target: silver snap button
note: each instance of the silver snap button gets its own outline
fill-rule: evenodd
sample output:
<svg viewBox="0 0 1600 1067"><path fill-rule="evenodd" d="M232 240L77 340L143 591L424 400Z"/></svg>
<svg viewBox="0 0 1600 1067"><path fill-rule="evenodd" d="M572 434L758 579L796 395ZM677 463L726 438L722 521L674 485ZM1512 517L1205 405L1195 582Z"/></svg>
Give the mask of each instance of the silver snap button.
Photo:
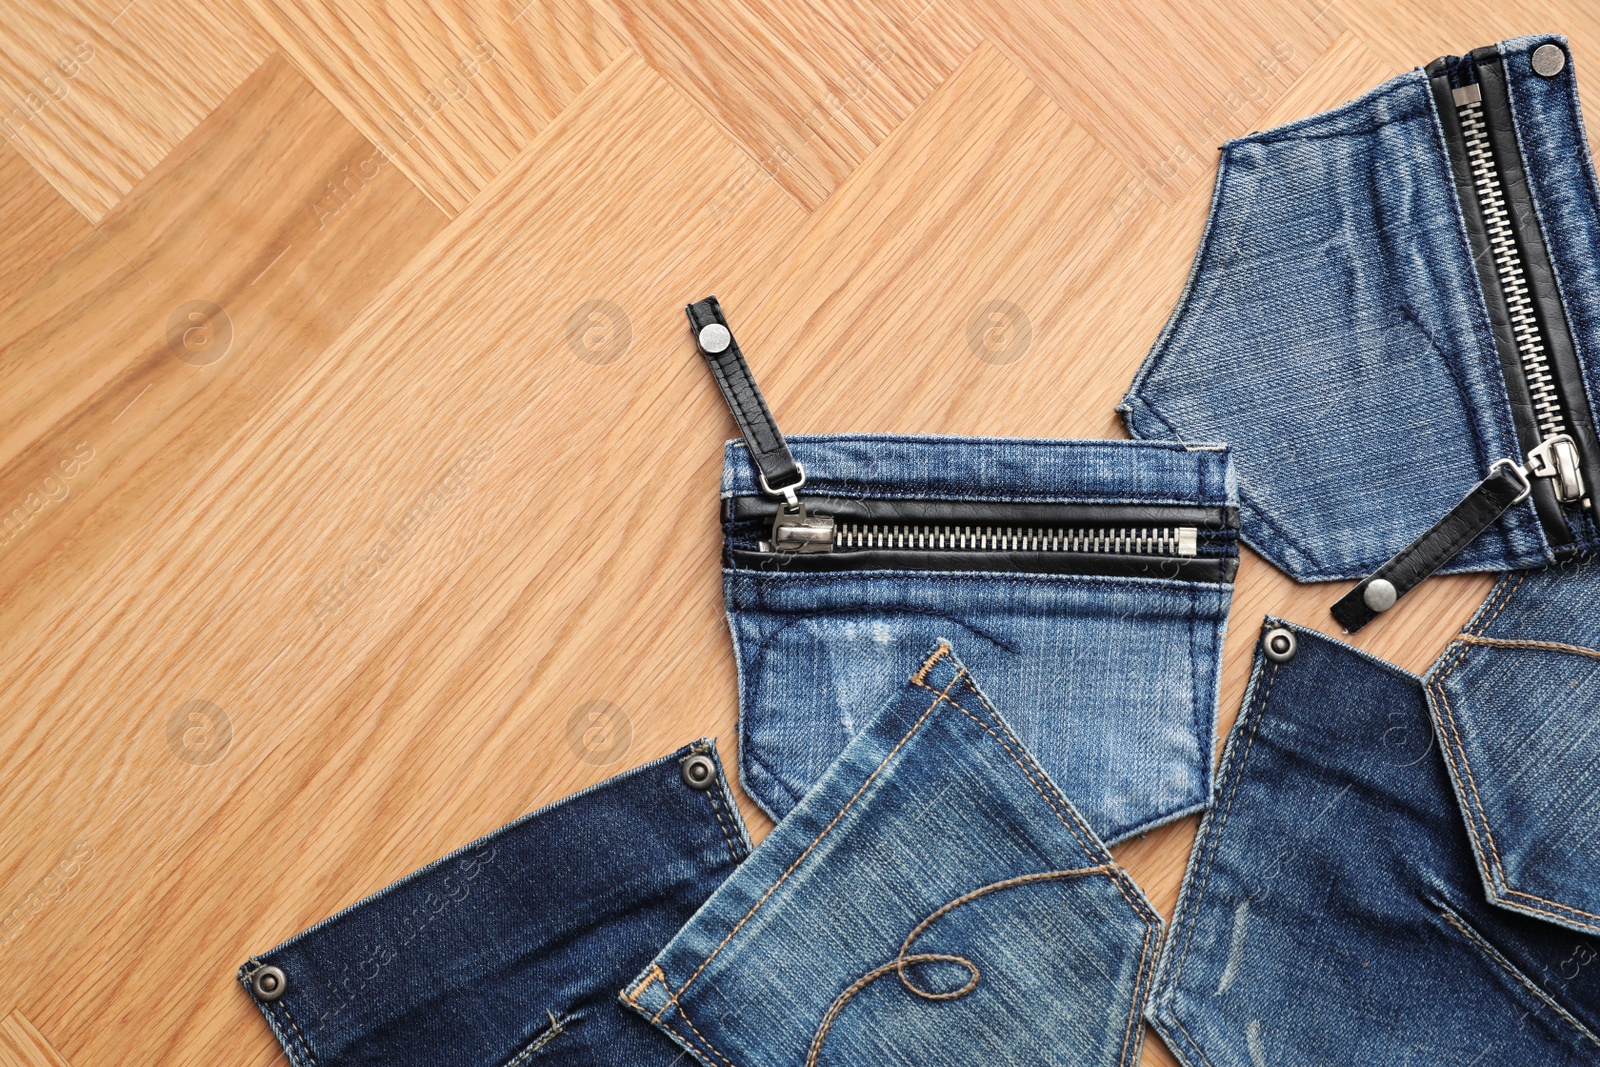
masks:
<svg viewBox="0 0 1600 1067"><path fill-rule="evenodd" d="M1551 43L1546 43L1539 46L1533 51L1531 59L1533 69L1538 75L1548 78L1559 74L1565 67L1566 57L1562 47Z"/></svg>
<svg viewBox="0 0 1600 1067"><path fill-rule="evenodd" d="M252 990L258 999L268 1002L278 1001L285 993L287 986L286 974L280 968L273 966L265 966L255 971L251 979Z"/></svg>
<svg viewBox="0 0 1600 1067"><path fill-rule="evenodd" d="M1397 599L1397 591L1391 582L1382 578L1374 578L1368 583L1363 592L1363 602L1367 608L1376 613L1381 613L1393 607Z"/></svg>
<svg viewBox="0 0 1600 1067"><path fill-rule="evenodd" d="M731 343L731 334L727 327L719 323L711 323L702 328L698 335L698 342L702 350L709 354L718 354L728 349Z"/></svg>
<svg viewBox="0 0 1600 1067"><path fill-rule="evenodd" d="M1297 638L1291 630L1282 627L1270 630L1266 635L1263 643L1266 657L1274 663L1283 663L1292 659L1297 652Z"/></svg>
<svg viewBox="0 0 1600 1067"><path fill-rule="evenodd" d="M688 787L697 791L703 791L709 789L716 777L715 763L708 756L697 754L691 756L683 762L681 769L682 780Z"/></svg>

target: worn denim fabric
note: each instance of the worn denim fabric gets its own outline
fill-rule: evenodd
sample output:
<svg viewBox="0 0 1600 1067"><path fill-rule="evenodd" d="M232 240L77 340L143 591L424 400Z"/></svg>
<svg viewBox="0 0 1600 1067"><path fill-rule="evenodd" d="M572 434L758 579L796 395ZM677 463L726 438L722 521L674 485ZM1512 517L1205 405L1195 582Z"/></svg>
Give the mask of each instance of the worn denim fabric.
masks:
<svg viewBox="0 0 1600 1067"><path fill-rule="evenodd" d="M1226 744L1216 807L1202 822L1162 958L1149 1013L1152 1022L1186 1067L1316 1067L1443 1064L1478 1067L1576 1067L1600 1061L1600 940L1489 903L1430 723L1420 679L1313 631L1296 628L1298 652L1280 665L1258 654L1239 719Z"/></svg>
<svg viewBox="0 0 1600 1067"><path fill-rule="evenodd" d="M1297 581L1366 576L1438 520L1501 458L1522 459L1482 286L1475 268L1429 77L1416 69L1336 109L1224 144L1209 219L1182 299L1119 408L1135 438L1229 442L1237 466L1243 539ZM1581 119L1570 50L1563 71L1550 78L1533 73L1529 56L1542 43L1567 47L1563 37L1545 35L1502 42L1511 104L1533 198L1590 396L1600 385L1600 228L1595 175ZM1558 558L1530 500L1514 507L1443 569L1450 572L1542 567ZM1575 517L1573 551L1600 547L1591 516Z"/></svg>
<svg viewBox="0 0 1600 1067"><path fill-rule="evenodd" d="M937 636L954 639L1024 743L1104 840L1115 841L1203 807L1209 799L1221 645L1237 559L1235 495L1228 452L1220 446L885 435L792 436L787 440L809 479L802 492L874 501L971 501L1201 507L1226 512L1228 528L1201 533L1199 555L1222 561L1220 581L1153 576L890 569L813 573L729 566L724 571L725 604L739 665L742 785L775 820L785 816L895 691ZM723 501L760 495L743 442L727 445L722 490Z"/></svg>
<svg viewBox="0 0 1600 1067"><path fill-rule="evenodd" d="M1141 1009L1161 920L979 690L946 645L940 646L874 720L857 734L819 783L622 994L625 1001L708 1067L859 1067L863 1065L1085 1067L1138 1063Z"/></svg>
<svg viewBox="0 0 1600 1067"><path fill-rule="evenodd" d="M718 764L715 782L703 791L686 785L681 764L699 753L716 758L712 742L705 740L539 810L409 876L243 965L239 978L249 992L255 972L268 965L282 969L287 983L280 999L256 1001L293 1067L540 1067L670 1067L680 1055L670 1042L616 1003L616 993L749 853L749 841Z"/></svg>
<svg viewBox="0 0 1600 1067"><path fill-rule="evenodd" d="M1427 674L1427 695L1485 886L1494 902L1600 939L1600 689L1600 563L1591 559L1533 572L1516 572L1503 577L1472 621Z"/></svg>

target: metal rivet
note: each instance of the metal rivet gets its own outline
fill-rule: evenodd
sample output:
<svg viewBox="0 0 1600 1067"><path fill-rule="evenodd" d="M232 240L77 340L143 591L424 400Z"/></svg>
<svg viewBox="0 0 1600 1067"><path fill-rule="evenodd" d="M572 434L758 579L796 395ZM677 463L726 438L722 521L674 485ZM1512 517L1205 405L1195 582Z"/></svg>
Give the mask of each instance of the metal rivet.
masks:
<svg viewBox="0 0 1600 1067"><path fill-rule="evenodd" d="M1274 663L1284 663L1293 658L1297 650L1297 639L1294 633L1287 628L1273 628L1266 634L1263 644L1266 657Z"/></svg>
<svg viewBox="0 0 1600 1067"><path fill-rule="evenodd" d="M277 1001L285 994L287 987L287 979L285 974L280 968L273 966L264 966L252 974L251 982L252 990L258 999L269 1002Z"/></svg>
<svg viewBox="0 0 1600 1067"><path fill-rule="evenodd" d="M1537 47L1532 54L1532 66L1535 73L1547 78L1557 75L1564 69L1566 62L1565 52L1560 46L1550 43L1546 43Z"/></svg>
<svg viewBox="0 0 1600 1067"><path fill-rule="evenodd" d="M711 323L702 328L698 335L698 342L702 350L709 354L718 354L728 349L732 341L731 334L727 327L719 323Z"/></svg>
<svg viewBox="0 0 1600 1067"><path fill-rule="evenodd" d="M714 761L708 756L697 754L691 756L683 762L681 770L682 780L688 787L697 791L703 791L710 788L716 777L716 769Z"/></svg>
<svg viewBox="0 0 1600 1067"><path fill-rule="evenodd" d="M1363 592L1363 602L1367 608L1376 613L1381 613L1393 607L1397 599L1397 591L1391 582L1382 578L1374 578L1368 583Z"/></svg>

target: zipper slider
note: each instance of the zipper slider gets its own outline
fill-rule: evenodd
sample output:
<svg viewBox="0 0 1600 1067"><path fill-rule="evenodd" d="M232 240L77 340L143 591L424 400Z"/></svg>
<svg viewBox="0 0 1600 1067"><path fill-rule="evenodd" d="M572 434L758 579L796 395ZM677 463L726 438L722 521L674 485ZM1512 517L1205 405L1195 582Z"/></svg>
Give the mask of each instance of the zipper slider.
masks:
<svg viewBox="0 0 1600 1067"><path fill-rule="evenodd" d="M1554 479L1557 498L1564 503L1581 499L1585 493L1585 486L1579 463L1579 455L1575 440L1566 433L1546 438L1527 454L1527 473L1537 477Z"/></svg>
<svg viewBox="0 0 1600 1067"><path fill-rule="evenodd" d="M770 542L760 544L762 552L817 553L831 552L835 546L835 522L832 516L808 514L804 503L790 491L774 518Z"/></svg>

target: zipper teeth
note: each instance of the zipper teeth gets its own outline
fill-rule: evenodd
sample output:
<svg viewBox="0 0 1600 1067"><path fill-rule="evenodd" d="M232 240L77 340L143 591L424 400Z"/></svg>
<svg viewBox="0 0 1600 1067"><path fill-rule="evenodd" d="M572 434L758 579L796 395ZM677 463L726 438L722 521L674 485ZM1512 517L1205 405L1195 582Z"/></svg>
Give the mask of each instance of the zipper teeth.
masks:
<svg viewBox="0 0 1600 1067"><path fill-rule="evenodd" d="M1074 528L1070 529L914 525L878 525L842 523L836 527L836 545L841 548L875 548L974 551L1026 551L1163 555L1193 554L1195 528L1152 527L1130 528ZM1188 540L1188 553L1182 552L1182 540Z"/></svg>
<svg viewBox="0 0 1600 1067"><path fill-rule="evenodd" d="M1510 322L1542 437L1546 438L1566 433L1565 422L1548 357L1534 311L1532 299L1500 178L1494 163L1482 101L1470 101L1457 106L1477 198L1484 218L1492 257L1508 307Z"/></svg>

